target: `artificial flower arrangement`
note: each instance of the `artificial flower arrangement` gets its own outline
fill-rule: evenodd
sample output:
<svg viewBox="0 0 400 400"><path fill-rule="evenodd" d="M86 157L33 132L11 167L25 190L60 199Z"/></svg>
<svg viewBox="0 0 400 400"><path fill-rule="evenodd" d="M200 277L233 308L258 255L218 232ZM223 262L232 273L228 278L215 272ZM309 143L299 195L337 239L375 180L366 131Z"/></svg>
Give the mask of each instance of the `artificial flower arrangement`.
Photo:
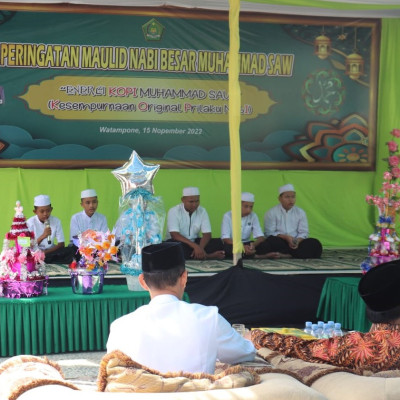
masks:
<svg viewBox="0 0 400 400"><path fill-rule="evenodd" d="M108 231L104 232L89 229L78 235L78 242L76 243L81 258L77 261L75 260L68 266L72 270L82 270L96 272L100 271L107 272L108 268L108 262L112 260L117 261L117 256L118 248L115 244L115 236Z"/></svg>
<svg viewBox="0 0 400 400"><path fill-rule="evenodd" d="M389 157L383 160L388 160L388 168L383 175L383 182L379 195L366 195L366 202L371 205L375 205L379 212L379 217L376 226L376 231L370 235L369 256L361 265L364 274L370 269L375 266L385 262L400 258L399 253L399 245L400 239L397 235L395 228L395 216L397 211L400 207L400 200L398 196L400 192L400 184L397 182L400 177L400 163L399 146L394 140L390 140L387 144L389 153ZM400 138L400 129L393 129L390 133L394 138Z"/></svg>

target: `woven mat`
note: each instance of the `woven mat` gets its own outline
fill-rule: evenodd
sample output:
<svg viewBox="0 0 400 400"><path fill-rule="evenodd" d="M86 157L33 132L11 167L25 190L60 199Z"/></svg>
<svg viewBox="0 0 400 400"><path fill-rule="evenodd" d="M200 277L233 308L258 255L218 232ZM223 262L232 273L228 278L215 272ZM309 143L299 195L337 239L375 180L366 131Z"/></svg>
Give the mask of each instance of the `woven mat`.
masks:
<svg viewBox="0 0 400 400"><path fill-rule="evenodd" d="M265 272L279 272L334 271L342 271L361 272L360 265L367 256L368 252L367 248L355 248L350 249L324 249L321 259L289 259L291 258L271 260L273 259L243 259L243 265L245 268L256 269ZM186 266L189 272L194 273L212 273L219 272L232 266L232 260L224 260L220 261L216 260L198 261L191 260L186 262Z"/></svg>
<svg viewBox="0 0 400 400"><path fill-rule="evenodd" d="M337 271L348 271L357 273L361 271L360 266L361 262L365 259L368 253L366 248L350 249L324 249L321 259L279 259L275 260L265 259L250 260L244 259L242 265L246 268L259 270L264 272L289 273L300 272ZM210 260L202 261L188 260L186 263L186 268L191 275L202 274L206 273L211 274L220 272L231 267L233 264L232 260ZM47 272L50 277L64 278L69 276L68 271L68 265L60 264L47 264ZM107 276L122 276L118 263L110 263Z"/></svg>

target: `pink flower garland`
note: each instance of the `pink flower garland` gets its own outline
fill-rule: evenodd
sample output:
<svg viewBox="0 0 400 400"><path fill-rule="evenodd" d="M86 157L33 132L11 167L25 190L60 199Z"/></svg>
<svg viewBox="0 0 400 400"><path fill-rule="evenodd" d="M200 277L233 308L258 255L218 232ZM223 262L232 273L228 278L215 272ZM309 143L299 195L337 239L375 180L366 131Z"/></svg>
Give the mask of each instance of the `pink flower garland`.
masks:
<svg viewBox="0 0 400 400"><path fill-rule="evenodd" d="M400 156L398 155L399 147L397 143L392 140L386 143L389 151L388 164L388 171L385 171L383 175L383 181L381 189L380 188L381 195L366 195L366 203L377 206L379 214L387 217L389 214L389 208L396 210L400 208L400 200L397 196L400 191L400 184L396 181L400 176ZM400 138L400 129L393 129L390 133L395 138Z"/></svg>

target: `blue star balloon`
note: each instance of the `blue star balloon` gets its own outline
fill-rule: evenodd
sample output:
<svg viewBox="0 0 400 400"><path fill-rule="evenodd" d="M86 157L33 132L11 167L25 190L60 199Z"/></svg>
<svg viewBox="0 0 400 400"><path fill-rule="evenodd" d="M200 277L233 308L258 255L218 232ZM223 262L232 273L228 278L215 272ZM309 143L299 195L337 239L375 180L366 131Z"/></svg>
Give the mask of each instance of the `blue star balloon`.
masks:
<svg viewBox="0 0 400 400"><path fill-rule="evenodd" d="M127 162L121 167L110 172L120 181L122 193L123 197L132 191L141 188L153 194L154 192L152 181L160 166L152 164L145 164L136 152L137 151L133 151L128 162Z"/></svg>

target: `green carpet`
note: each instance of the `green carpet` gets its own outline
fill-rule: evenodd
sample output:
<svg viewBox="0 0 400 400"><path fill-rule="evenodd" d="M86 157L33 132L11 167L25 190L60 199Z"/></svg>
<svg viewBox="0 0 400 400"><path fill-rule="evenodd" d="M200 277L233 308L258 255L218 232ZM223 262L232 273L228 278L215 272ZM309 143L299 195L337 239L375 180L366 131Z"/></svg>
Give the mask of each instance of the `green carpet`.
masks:
<svg viewBox="0 0 400 400"><path fill-rule="evenodd" d="M361 272L360 265L363 260L367 257L368 253L367 248L348 248L344 249L324 249L321 259L279 259L275 260L265 259L243 259L243 267L253 269L271 273L299 273L336 272ZM227 269L233 265L232 260L209 260L203 261L187 260L186 267L191 276L216 273ZM68 265L58 264L49 264L47 267L47 272L50 278L64 278L69 276L68 271ZM114 263L110 263L107 276L122 276L119 268L119 264Z"/></svg>

